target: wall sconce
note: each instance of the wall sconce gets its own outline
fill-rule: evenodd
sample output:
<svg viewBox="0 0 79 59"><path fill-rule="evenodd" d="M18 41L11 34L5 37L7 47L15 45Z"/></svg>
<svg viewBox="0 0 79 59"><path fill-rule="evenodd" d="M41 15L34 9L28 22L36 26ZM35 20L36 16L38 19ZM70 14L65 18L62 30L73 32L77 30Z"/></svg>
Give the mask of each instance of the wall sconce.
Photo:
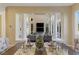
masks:
<svg viewBox="0 0 79 59"><path fill-rule="evenodd" d="M31 18L31 21L33 21L33 18Z"/></svg>

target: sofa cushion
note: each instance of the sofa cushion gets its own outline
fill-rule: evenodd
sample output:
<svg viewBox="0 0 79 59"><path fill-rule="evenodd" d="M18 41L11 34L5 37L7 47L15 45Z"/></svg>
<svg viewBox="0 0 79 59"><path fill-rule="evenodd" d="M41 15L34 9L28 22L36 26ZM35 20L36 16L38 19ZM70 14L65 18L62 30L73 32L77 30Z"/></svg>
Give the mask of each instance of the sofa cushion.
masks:
<svg viewBox="0 0 79 59"><path fill-rule="evenodd" d="M52 41L52 36L48 35L44 35L44 39L43 37L44 41L44 42L48 42Z"/></svg>

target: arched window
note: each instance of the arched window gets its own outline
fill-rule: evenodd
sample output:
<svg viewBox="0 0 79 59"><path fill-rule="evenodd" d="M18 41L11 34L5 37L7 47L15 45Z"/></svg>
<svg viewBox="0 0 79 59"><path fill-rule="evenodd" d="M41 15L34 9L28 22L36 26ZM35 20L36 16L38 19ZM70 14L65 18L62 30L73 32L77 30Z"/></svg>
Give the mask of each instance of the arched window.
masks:
<svg viewBox="0 0 79 59"><path fill-rule="evenodd" d="M29 14L24 14L24 36L26 39L27 35L31 34L30 33L30 25L29 18Z"/></svg>
<svg viewBox="0 0 79 59"><path fill-rule="evenodd" d="M79 11L76 11L75 14L75 38L77 38L78 40L79 36Z"/></svg>
<svg viewBox="0 0 79 59"><path fill-rule="evenodd" d="M62 17L61 19L61 13L53 13L51 17L51 33L54 39L61 39L61 21Z"/></svg>

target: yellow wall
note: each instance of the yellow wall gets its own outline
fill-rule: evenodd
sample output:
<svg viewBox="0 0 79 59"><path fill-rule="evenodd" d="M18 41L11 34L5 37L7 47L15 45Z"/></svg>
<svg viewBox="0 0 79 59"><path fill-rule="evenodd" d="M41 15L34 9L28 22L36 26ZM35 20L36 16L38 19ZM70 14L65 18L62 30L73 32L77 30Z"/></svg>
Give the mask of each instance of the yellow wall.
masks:
<svg viewBox="0 0 79 59"><path fill-rule="evenodd" d="M73 22L72 19L72 7L70 7L71 10L69 14L68 27L68 39L69 37L68 41L69 45L73 48L75 47L73 47L74 45L74 40L73 35L72 22Z"/></svg>
<svg viewBox="0 0 79 59"><path fill-rule="evenodd" d="M1 34L2 24L1 26L2 22L2 18L0 14L0 36L1 38Z"/></svg>
<svg viewBox="0 0 79 59"><path fill-rule="evenodd" d="M73 43L74 45L75 33L75 12L79 10L79 3L78 5L77 3L73 5L72 8L72 33Z"/></svg>
<svg viewBox="0 0 79 59"><path fill-rule="evenodd" d="M20 7L7 7L6 10L6 36L9 38L10 44L15 44L15 14L18 13L47 13L58 12L59 11L66 14L68 18L68 28L67 31L68 29L67 39L68 45L72 46L70 45L74 44L72 42L72 23L71 19L72 21L71 17L72 11L71 12L72 8L70 7L22 7L18 6Z"/></svg>

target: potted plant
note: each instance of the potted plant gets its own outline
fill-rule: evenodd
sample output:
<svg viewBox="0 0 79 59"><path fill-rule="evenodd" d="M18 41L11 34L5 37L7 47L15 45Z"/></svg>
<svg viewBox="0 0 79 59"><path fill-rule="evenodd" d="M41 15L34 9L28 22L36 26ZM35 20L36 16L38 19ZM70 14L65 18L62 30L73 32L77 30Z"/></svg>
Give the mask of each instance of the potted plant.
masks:
<svg viewBox="0 0 79 59"><path fill-rule="evenodd" d="M35 54L38 55L42 55L44 51L44 42L42 37L40 35L36 40L36 44L35 42L36 46L36 49Z"/></svg>
<svg viewBox="0 0 79 59"><path fill-rule="evenodd" d="M44 42L42 37L40 35L36 40L36 47L38 48L42 48L44 46Z"/></svg>

